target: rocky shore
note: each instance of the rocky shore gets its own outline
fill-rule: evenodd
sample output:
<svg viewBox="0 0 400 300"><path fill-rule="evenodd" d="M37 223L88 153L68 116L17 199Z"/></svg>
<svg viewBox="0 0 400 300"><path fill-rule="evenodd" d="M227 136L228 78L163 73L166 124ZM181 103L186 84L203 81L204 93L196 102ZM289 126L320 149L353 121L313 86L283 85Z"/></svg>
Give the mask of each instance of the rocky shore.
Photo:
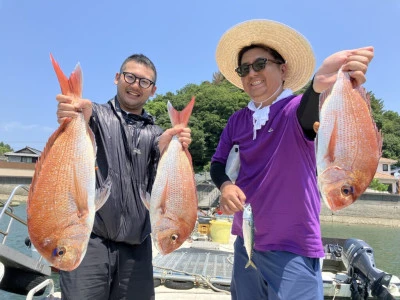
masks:
<svg viewBox="0 0 400 300"><path fill-rule="evenodd" d="M397 227L400 227L400 195L364 194L363 196L351 205L339 211L335 212L330 211L327 206L323 202L320 216L321 222L349 223L347 224L366 224Z"/></svg>

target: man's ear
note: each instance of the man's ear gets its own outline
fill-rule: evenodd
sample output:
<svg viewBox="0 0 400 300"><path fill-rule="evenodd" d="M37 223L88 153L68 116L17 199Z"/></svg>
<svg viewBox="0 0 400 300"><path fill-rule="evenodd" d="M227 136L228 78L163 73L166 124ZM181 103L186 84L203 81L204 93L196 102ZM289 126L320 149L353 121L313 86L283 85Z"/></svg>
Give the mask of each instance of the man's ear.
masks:
<svg viewBox="0 0 400 300"><path fill-rule="evenodd" d="M152 88L151 97L154 96L155 93L157 89L157 87L153 84Z"/></svg>
<svg viewBox="0 0 400 300"><path fill-rule="evenodd" d="M116 86L118 83L118 81L120 77L120 73L117 72L115 76L114 83Z"/></svg>

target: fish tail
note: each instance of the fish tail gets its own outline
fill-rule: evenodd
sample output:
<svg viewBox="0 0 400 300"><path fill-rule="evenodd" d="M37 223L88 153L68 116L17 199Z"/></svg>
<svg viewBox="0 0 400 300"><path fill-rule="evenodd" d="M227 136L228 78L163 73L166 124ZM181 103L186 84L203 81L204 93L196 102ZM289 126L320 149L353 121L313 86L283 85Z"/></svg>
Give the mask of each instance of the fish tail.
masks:
<svg viewBox="0 0 400 300"><path fill-rule="evenodd" d="M168 111L172 125L173 126L180 124L181 124L185 127L186 127L189 121L195 101L195 97L193 96L191 100L187 105L182 111L177 111L172 105L169 100L167 105Z"/></svg>
<svg viewBox="0 0 400 300"><path fill-rule="evenodd" d="M103 182L102 186L95 191L95 209L96 211L100 209L105 203L108 199L111 192L111 188L112 184L110 176L108 176L105 182Z"/></svg>
<svg viewBox="0 0 400 300"><path fill-rule="evenodd" d="M254 263L250 258L249 260L245 266L245 268L249 268L247 267L251 266L255 269L257 269L257 268Z"/></svg>
<svg viewBox="0 0 400 300"><path fill-rule="evenodd" d="M141 200L142 200L142 202L148 211L149 209L150 211L150 201L151 197L150 195L147 191L141 190L139 192Z"/></svg>
<svg viewBox="0 0 400 300"><path fill-rule="evenodd" d="M67 95L73 95L79 97L83 96L82 95L83 84L82 75L82 71L79 63L78 63L68 79L61 69L59 65L55 60L52 55L53 54L50 54L50 58L54 69L56 74L61 88L62 94Z"/></svg>

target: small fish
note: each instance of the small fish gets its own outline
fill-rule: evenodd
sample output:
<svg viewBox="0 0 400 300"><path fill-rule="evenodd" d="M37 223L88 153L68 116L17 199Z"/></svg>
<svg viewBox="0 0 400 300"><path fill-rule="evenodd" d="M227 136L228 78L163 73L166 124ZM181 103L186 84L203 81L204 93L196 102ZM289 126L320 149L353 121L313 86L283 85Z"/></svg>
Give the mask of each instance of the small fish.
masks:
<svg viewBox="0 0 400 300"><path fill-rule="evenodd" d="M154 182L150 199L142 196L145 206L149 208L153 242L160 253L164 255L170 253L181 246L183 242L187 240L194 228L197 218L197 211L198 201L192 159L188 149L184 149L176 136L174 136L162 156L158 165L156 177ZM195 101L194 96L187 106L180 112L174 109L171 103L168 101L168 110L172 125L173 126L180 124L183 128L187 126Z"/></svg>
<svg viewBox="0 0 400 300"><path fill-rule="evenodd" d="M78 118L67 118L50 137L35 167L35 171L29 191L27 205L27 221L30 240L39 253L56 269L70 271L78 267L86 252L87 246L92 229L96 210L102 206L109 196L111 185L109 178L101 189L95 192L95 160L96 148L94 136L84 119L83 114L79 114ZM78 64L69 79L65 76L54 58L50 55L51 60L64 95L70 95L81 98L82 93L82 71Z"/></svg>
<svg viewBox="0 0 400 300"><path fill-rule="evenodd" d="M254 225L252 209L250 204L246 203L245 205L244 203L243 220L243 226L242 224L243 234L244 244L249 260L245 267L246 269L250 266L255 267L253 268L257 269L254 263L251 259L252 259L254 242Z"/></svg>
<svg viewBox="0 0 400 300"><path fill-rule="evenodd" d="M340 210L354 203L369 185L375 174L382 151L382 137L376 126L372 116L369 96L363 87L353 88L349 74L340 69L335 83L331 90L320 95L320 122L316 142L316 151L318 182L319 189L322 197L327 206L333 211Z"/></svg>

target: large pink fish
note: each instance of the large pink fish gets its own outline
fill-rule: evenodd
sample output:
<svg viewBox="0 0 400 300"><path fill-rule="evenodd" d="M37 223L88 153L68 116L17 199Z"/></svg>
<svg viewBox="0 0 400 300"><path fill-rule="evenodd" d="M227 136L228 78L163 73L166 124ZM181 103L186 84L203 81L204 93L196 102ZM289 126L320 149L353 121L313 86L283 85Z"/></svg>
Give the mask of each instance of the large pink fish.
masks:
<svg viewBox="0 0 400 300"><path fill-rule="evenodd" d="M27 204L27 221L29 235L32 243L40 254L54 267L61 270L69 271L75 269L81 262L86 252L87 246L92 229L96 210L102 206L108 197L111 186L109 179L103 190L99 190L97 196L95 189L95 164L96 146L93 134L81 113L77 118L67 118L50 137L40 158L36 164L34 176L30 188ZM51 55L51 60L59 81L63 95L72 95L75 99L82 97L82 71L78 64L69 79L64 75L58 64Z"/></svg>
<svg viewBox="0 0 400 300"><path fill-rule="evenodd" d="M376 172L382 149L382 138L372 117L369 96L363 87L353 88L348 72L339 71L337 79L331 91L321 95L320 122L316 144L318 183L321 195L325 203L333 212L344 208L356 201L369 185Z"/></svg>
<svg viewBox="0 0 400 300"><path fill-rule="evenodd" d="M194 228L197 217L197 207L198 203L196 187L191 156L188 149L184 149L176 136L174 136L160 160L150 199L150 203L144 203L149 207L153 242L161 254L167 254L180 247L185 240L189 237ZM180 112L174 109L170 102L168 102L168 110L172 125L180 125L186 128L195 102L194 96L187 106Z"/></svg>

